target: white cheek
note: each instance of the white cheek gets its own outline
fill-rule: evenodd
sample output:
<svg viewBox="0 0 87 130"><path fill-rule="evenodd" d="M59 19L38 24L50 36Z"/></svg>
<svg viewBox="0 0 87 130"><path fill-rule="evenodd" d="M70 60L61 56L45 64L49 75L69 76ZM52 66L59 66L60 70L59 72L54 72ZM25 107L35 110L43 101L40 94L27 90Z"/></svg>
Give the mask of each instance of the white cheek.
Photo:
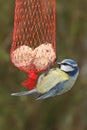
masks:
<svg viewBox="0 0 87 130"><path fill-rule="evenodd" d="M61 65L61 70L62 70L66 72L72 71L75 70L71 67L67 65Z"/></svg>

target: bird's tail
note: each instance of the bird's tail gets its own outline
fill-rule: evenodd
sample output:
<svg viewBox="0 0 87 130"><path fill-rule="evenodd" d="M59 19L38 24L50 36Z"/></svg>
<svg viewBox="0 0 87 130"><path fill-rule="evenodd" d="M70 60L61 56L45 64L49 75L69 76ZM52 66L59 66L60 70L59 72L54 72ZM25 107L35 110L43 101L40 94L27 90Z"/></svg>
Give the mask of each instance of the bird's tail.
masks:
<svg viewBox="0 0 87 130"><path fill-rule="evenodd" d="M17 93L12 93L11 96L23 96L33 94L38 93L36 89L33 89L29 91L25 91Z"/></svg>

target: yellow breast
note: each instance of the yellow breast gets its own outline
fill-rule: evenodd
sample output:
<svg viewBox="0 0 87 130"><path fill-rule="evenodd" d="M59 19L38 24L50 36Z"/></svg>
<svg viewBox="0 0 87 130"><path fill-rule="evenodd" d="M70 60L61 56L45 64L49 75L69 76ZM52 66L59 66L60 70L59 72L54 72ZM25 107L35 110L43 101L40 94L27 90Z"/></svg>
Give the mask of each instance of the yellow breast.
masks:
<svg viewBox="0 0 87 130"><path fill-rule="evenodd" d="M61 82L68 80L69 78L67 74L59 69L60 68L54 68L56 69L51 69L46 76L43 76L43 78L41 80L36 86L37 91L41 93L46 93L47 92Z"/></svg>

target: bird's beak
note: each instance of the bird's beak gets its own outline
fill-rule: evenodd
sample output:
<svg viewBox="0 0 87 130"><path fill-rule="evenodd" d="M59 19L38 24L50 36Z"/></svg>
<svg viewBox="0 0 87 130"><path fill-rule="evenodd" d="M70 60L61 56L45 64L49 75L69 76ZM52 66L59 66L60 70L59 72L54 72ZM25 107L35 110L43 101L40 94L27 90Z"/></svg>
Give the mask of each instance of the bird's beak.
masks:
<svg viewBox="0 0 87 130"><path fill-rule="evenodd" d="M61 62L57 62L58 65L61 65Z"/></svg>

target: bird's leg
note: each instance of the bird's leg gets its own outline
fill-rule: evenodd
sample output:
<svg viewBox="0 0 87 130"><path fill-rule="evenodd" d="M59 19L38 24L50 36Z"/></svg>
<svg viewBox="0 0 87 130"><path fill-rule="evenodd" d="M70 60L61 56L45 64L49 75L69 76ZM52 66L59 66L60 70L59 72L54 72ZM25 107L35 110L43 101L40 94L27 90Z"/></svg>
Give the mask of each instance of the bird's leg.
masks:
<svg viewBox="0 0 87 130"><path fill-rule="evenodd" d="M48 66L46 70L44 72L45 77L49 72L52 64L51 61L48 63Z"/></svg>

